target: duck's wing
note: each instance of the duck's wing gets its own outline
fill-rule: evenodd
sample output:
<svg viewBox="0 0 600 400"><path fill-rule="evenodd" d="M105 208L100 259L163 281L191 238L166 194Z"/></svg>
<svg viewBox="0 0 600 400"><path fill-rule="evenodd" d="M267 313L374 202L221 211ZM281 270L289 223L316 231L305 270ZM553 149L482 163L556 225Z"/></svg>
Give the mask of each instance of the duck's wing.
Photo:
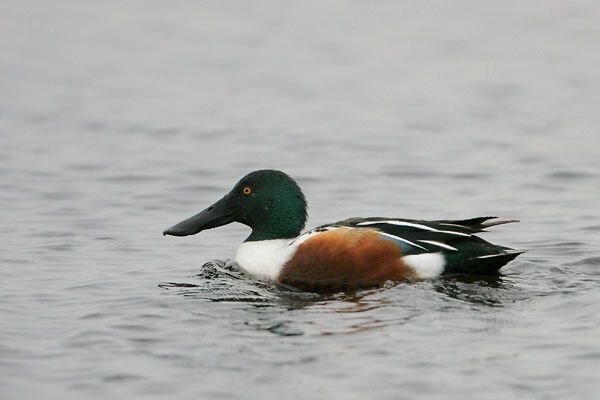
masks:
<svg viewBox="0 0 600 400"><path fill-rule="evenodd" d="M484 231L487 228L498 225L520 222L515 219L499 219L493 216L488 216L459 220L435 220L431 221L400 218L378 217L371 217L365 218L359 217L351 218L331 224L323 225L319 228L330 226L336 226L359 227L371 225L376 223L383 224L388 224L392 226L412 226L416 225L436 230L471 234Z"/></svg>
<svg viewBox="0 0 600 400"><path fill-rule="evenodd" d="M447 261L446 271L454 270L459 271L464 268L473 269L473 263L485 269L496 270L521 253L510 248L493 244L486 241L475 235L489 227L508 223L517 222L517 220L501 220L494 217L482 217L460 220L440 220L432 221L392 218L368 217L370 218L353 218L318 227L314 230L329 230L341 227L373 229L386 238L395 242L400 248L404 256L434 253L443 253Z"/></svg>
<svg viewBox="0 0 600 400"><path fill-rule="evenodd" d="M485 226L481 225L491 218L476 218L465 220L451 220L429 221L398 218L375 217L367 218L352 218L318 227L314 231L335 229L341 227L370 229L375 230L386 238L397 242L405 255L444 251L457 251L456 247L451 244L455 240L460 239L471 238L473 234L482 231Z"/></svg>

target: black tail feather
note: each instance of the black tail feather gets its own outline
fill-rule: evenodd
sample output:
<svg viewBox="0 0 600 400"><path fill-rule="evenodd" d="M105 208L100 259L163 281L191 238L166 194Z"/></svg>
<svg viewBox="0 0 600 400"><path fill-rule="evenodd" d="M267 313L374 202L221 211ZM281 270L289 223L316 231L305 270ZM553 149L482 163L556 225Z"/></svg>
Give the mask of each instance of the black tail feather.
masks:
<svg viewBox="0 0 600 400"><path fill-rule="evenodd" d="M483 256L473 257L463 261L463 262L453 266L454 267L444 272L448 273L454 273L461 274L461 273L485 275L498 273L498 270L524 252L524 251L511 250L497 254Z"/></svg>
<svg viewBox="0 0 600 400"><path fill-rule="evenodd" d="M487 216L485 217L477 217L468 219L460 220L438 220L434 222L455 225L466 227L473 230L475 232L479 232L483 231L487 228L498 225L520 222L516 219L498 219L498 217L492 216Z"/></svg>

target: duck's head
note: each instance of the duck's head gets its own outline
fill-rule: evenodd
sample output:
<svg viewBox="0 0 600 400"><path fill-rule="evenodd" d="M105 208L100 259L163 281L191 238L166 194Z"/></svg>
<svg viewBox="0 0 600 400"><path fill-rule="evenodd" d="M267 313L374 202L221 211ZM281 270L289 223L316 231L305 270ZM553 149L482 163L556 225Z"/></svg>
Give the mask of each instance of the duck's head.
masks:
<svg viewBox="0 0 600 400"><path fill-rule="evenodd" d="M199 213L165 230L163 235L184 236L196 234L202 231L235 222L239 222L252 228L252 233L245 241L250 241L289 238L298 236L304 227L307 217L307 207L305 198L301 190L295 181L283 172L275 170L259 170L250 173L242 178L223 198Z"/></svg>

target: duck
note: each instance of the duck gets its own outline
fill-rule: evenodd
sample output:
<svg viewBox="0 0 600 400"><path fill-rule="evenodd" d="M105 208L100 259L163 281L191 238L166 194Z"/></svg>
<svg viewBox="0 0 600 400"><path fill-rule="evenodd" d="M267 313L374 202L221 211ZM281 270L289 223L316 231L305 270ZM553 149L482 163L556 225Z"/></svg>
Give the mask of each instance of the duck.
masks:
<svg viewBox="0 0 600 400"><path fill-rule="evenodd" d="M480 217L458 220L421 220L386 217L355 217L323 225L304 231L307 215L307 201L297 182L284 172L272 169L264 169L251 172L240 179L228 194L202 211L165 230L162 235L187 236L235 222L251 227L251 233L237 249L234 262L244 271L260 279L306 291L321 292L353 290L382 286L388 282L416 282L452 274L484 275L499 274L499 269L524 252L491 243L475 235L493 226L516 222L519 220L491 217Z"/></svg>

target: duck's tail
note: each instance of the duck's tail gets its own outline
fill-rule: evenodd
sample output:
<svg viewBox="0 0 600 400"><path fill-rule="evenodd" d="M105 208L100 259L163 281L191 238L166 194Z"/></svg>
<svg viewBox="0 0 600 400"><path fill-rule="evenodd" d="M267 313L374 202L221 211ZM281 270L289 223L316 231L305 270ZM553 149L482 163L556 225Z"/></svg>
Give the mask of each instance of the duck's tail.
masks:
<svg viewBox="0 0 600 400"><path fill-rule="evenodd" d="M513 260L519 255L524 253L524 251L514 250L511 249L499 254L486 255L474 257L467 260L467 264L471 264L467 267L470 273L478 273L485 274L496 273L501 268L509 262Z"/></svg>

